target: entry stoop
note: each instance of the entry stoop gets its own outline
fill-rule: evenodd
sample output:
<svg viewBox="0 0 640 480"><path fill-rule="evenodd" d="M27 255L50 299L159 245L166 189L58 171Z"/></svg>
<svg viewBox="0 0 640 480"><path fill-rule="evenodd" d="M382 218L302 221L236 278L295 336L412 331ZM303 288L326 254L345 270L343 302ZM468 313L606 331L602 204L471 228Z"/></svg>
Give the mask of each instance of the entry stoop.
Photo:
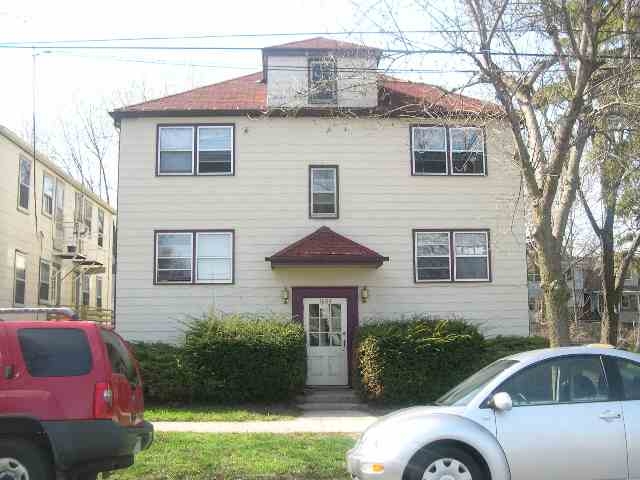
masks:
<svg viewBox="0 0 640 480"><path fill-rule="evenodd" d="M367 405L361 402L354 391L348 387L306 387L304 394L297 397L297 407L305 411L348 411L367 410Z"/></svg>

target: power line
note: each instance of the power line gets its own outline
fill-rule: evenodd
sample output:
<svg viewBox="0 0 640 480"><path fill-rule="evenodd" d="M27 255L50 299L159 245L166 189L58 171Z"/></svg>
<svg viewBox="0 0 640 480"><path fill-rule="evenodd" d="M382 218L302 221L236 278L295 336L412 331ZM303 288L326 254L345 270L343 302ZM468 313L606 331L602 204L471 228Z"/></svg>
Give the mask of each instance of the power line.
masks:
<svg viewBox="0 0 640 480"><path fill-rule="evenodd" d="M262 51L263 47L219 46L193 46L157 45L127 45L123 46L101 45L57 45L50 48L69 50L117 50L184 51ZM578 58L574 55L570 54L545 53L543 52L519 52L515 54L511 52L495 51L489 49L477 51L468 51L461 49L418 49L414 50L406 49L381 49L382 52L392 54L433 54L456 55L478 55L489 54L495 56L513 56L539 58L552 58L556 57L565 58ZM599 59L622 59L639 60L640 56L629 56L621 55L603 54L598 56ZM40 48L36 45L14 45L0 44L0 49L31 49Z"/></svg>
<svg viewBox="0 0 640 480"><path fill-rule="evenodd" d="M304 32L262 33L216 34L183 35L167 36L123 37L79 39L43 40L27 41L12 41L0 42L5 45L40 45L84 43L118 42L141 41L172 40L228 39L233 38L263 38L328 35L335 36L370 35L395 35L430 34L439 33L443 34L470 33L478 33L473 29L425 29L423 30L405 30L401 32L368 30L360 31ZM548 33L543 29L515 28L513 29L497 29L496 33ZM638 34L638 31L614 30L601 30L601 33L628 35ZM574 29L573 32L580 32L580 29ZM568 31L559 31L558 33L568 33Z"/></svg>

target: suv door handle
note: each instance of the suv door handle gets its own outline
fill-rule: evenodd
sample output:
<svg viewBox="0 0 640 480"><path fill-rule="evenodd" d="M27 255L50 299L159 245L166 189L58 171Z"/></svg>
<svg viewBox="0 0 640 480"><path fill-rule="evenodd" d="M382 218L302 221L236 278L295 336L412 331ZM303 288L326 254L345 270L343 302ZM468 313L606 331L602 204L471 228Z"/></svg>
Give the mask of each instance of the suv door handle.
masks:
<svg viewBox="0 0 640 480"><path fill-rule="evenodd" d="M617 412L609 411L605 411L599 415L599 418L603 420L612 420L619 419L621 418L621 414Z"/></svg>
<svg viewBox="0 0 640 480"><path fill-rule="evenodd" d="M5 365L3 369L3 377L8 380L13 378L15 374L15 369L14 365Z"/></svg>

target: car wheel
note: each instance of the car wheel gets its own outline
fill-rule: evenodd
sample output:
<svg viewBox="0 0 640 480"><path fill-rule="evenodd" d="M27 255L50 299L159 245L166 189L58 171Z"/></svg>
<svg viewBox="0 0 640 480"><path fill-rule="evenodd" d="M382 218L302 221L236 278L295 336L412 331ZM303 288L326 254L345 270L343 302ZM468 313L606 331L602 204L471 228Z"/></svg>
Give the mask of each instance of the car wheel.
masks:
<svg viewBox="0 0 640 480"><path fill-rule="evenodd" d="M425 447L414 456L407 467L403 476L403 480L487 480L483 469L474 458L465 451L459 448L452 446L434 446L432 447Z"/></svg>
<svg viewBox="0 0 640 480"><path fill-rule="evenodd" d="M54 476L53 468L51 460L48 454L44 450L34 443L20 439L2 439L0 442L0 480L53 480Z"/></svg>

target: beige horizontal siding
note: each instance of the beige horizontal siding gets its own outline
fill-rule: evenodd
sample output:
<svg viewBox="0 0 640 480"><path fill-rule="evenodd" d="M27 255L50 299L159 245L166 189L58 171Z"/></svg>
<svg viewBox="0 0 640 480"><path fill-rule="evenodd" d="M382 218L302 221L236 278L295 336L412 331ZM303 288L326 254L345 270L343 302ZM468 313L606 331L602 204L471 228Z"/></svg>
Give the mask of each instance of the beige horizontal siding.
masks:
<svg viewBox="0 0 640 480"><path fill-rule="evenodd" d="M121 128L117 301L118 328L126 337L149 340L176 339L184 316L200 314L213 306L226 311L272 311L291 313L291 306L280 303L280 292L284 286L368 286L371 299L360 307L361 322L380 316L390 317L425 312L441 315L459 315L479 323L490 334L528 333L525 252L522 215L517 211L520 176L512 164L512 140L498 122L487 125L487 177L410 176L409 120L285 118L124 119ZM153 285L154 229L204 229L235 229L235 285ZM413 228L489 228L491 235L493 281L489 283L417 284L413 281ZM155 176L156 124L161 123L236 123L236 175L228 177ZM342 268L271 269L264 258L324 225L391 258L380 269ZM340 219L308 219L308 166L312 164L339 165Z"/></svg>

